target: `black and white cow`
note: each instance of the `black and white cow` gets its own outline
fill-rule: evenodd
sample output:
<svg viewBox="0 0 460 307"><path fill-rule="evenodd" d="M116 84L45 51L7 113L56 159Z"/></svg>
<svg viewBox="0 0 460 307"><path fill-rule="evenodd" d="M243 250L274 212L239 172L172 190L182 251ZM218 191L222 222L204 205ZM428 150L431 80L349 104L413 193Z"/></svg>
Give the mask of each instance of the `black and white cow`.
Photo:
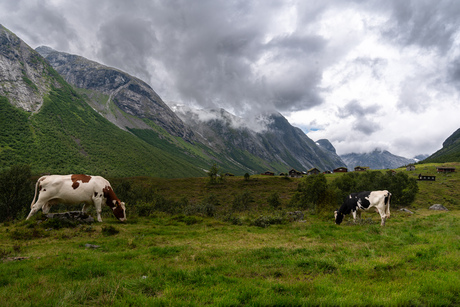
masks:
<svg viewBox="0 0 460 307"><path fill-rule="evenodd" d="M348 196L345 200L343 204L339 209L334 212L336 224L340 224L343 220L344 215L352 213L353 217L355 221L357 216L361 219L361 211L367 211L374 207L376 211L380 214L381 218L381 226L384 226L386 219L390 217L390 201L391 193L386 190L381 191L366 191L358 193L353 193Z"/></svg>

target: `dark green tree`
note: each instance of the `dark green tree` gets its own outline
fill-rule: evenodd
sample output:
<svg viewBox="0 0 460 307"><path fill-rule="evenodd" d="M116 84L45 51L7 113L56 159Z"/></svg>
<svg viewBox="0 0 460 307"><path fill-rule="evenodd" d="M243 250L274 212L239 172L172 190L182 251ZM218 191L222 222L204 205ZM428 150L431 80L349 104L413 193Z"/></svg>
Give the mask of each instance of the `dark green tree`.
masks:
<svg viewBox="0 0 460 307"><path fill-rule="evenodd" d="M217 165L215 164L213 164L210 169L207 173L207 174L209 178L209 183L212 184L216 184L217 182L217 178L219 173L219 169Z"/></svg>
<svg viewBox="0 0 460 307"><path fill-rule="evenodd" d="M312 209L316 210L318 205L323 202L324 202L327 197L328 185L326 178L324 174L319 174L315 175L311 175L304 177L298 185L297 190L292 199L291 204L298 207L306 209Z"/></svg>
<svg viewBox="0 0 460 307"><path fill-rule="evenodd" d="M23 165L15 165L9 169L0 173L0 222L22 218L23 218L32 201L34 188L31 179L31 171L29 166Z"/></svg>

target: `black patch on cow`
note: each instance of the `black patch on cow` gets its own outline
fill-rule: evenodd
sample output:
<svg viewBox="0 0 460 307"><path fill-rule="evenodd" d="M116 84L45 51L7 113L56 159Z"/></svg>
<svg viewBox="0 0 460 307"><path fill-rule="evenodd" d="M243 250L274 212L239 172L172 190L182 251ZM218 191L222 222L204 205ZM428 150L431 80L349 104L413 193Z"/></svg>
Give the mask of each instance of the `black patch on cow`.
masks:
<svg viewBox="0 0 460 307"><path fill-rule="evenodd" d="M368 201L371 191L363 191L365 192L361 192L356 195L357 203L361 207L365 209L368 209L370 205L369 199Z"/></svg>
<svg viewBox="0 0 460 307"><path fill-rule="evenodd" d="M98 195L98 193L96 192L94 192L94 197L97 197Z"/></svg>
<svg viewBox="0 0 460 307"><path fill-rule="evenodd" d="M340 224L343 221L344 215L349 214L358 210L358 202L360 202L362 207L367 208L369 207L370 203L367 199L364 199L369 196L371 192L369 191L363 191L365 192L356 193L352 193L346 197L342 205L338 211L337 209L336 224Z"/></svg>

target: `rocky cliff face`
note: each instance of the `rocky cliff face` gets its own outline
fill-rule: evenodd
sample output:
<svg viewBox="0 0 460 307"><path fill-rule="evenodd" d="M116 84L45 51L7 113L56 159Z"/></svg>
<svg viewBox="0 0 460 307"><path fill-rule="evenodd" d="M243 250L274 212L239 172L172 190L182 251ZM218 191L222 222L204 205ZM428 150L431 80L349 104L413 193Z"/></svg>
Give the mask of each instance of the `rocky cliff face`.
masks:
<svg viewBox="0 0 460 307"><path fill-rule="evenodd" d="M43 104L43 96L50 91L52 86L59 86L53 78L49 77L52 73L48 71L48 67L37 53L14 34L0 24L0 96L6 96L11 104L30 112L37 112Z"/></svg>
<svg viewBox="0 0 460 307"><path fill-rule="evenodd" d="M345 164L335 153L322 149L311 140L298 128L291 126L287 120L280 114L272 114L261 116L257 119L247 120L234 116L222 109L218 110L199 110L177 106L173 108L178 115L196 134L202 143L225 155L229 153L229 148L240 151L247 152L267 162L267 169L271 165L280 165L279 170L286 171L290 168L295 168L300 171L305 171L314 167L324 170L331 170Z"/></svg>
<svg viewBox="0 0 460 307"><path fill-rule="evenodd" d="M141 80L119 70L105 66L80 56L65 53L56 51L51 48L42 46L36 49L67 82L80 89L84 89L90 91L87 95L93 107L102 115L122 129L131 128L150 129L144 119L151 121L171 134L189 141L193 140L193 134L162 100L150 86ZM101 99L99 94L105 95L106 99ZM118 108L113 108L113 104Z"/></svg>

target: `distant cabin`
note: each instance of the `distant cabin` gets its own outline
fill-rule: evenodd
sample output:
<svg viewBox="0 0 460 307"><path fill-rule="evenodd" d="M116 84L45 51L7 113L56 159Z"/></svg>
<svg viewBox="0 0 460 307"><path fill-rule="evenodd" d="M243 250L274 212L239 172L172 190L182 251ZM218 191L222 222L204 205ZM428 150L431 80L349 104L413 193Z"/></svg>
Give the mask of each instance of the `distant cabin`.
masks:
<svg viewBox="0 0 460 307"><path fill-rule="evenodd" d="M273 176L274 176L274 172L268 171L265 172L260 175Z"/></svg>
<svg viewBox="0 0 460 307"><path fill-rule="evenodd" d="M451 167L435 167L437 168L437 172L440 173L448 173L455 172L455 168Z"/></svg>
<svg viewBox="0 0 460 307"><path fill-rule="evenodd" d="M313 168L307 171L307 175L315 175L320 173L320 172L317 168Z"/></svg>
<svg viewBox="0 0 460 307"><path fill-rule="evenodd" d="M291 169L289 172L289 176L295 178L299 178L303 176L303 173L298 171L294 169Z"/></svg>
<svg viewBox="0 0 460 307"><path fill-rule="evenodd" d="M333 170L334 173L344 172L348 172L348 169L345 167L340 167Z"/></svg>
<svg viewBox="0 0 460 307"><path fill-rule="evenodd" d="M415 165L411 164L412 165L407 165L406 167L406 171L414 171L416 169Z"/></svg>
<svg viewBox="0 0 460 307"><path fill-rule="evenodd" d="M356 166L354 169L354 171L366 171L370 169L369 167Z"/></svg>
<svg viewBox="0 0 460 307"><path fill-rule="evenodd" d="M419 174L418 180L423 181L434 181L436 180L436 176L426 175Z"/></svg>

